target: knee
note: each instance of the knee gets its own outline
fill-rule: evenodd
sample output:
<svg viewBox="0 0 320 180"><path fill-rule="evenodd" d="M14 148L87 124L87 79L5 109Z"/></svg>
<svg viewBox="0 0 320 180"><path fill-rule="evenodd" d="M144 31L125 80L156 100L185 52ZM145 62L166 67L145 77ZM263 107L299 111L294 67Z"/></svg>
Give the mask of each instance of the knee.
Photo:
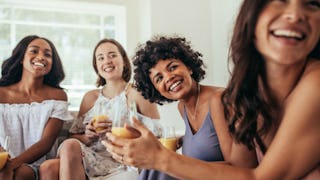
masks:
<svg viewBox="0 0 320 180"><path fill-rule="evenodd" d="M79 142L77 140L73 139L66 139L61 146L60 153L59 151L60 160L64 162L66 160L81 159L82 155L81 147Z"/></svg>
<svg viewBox="0 0 320 180"><path fill-rule="evenodd" d="M39 171L40 179L46 180L44 179L50 179L54 177L58 177L59 176L59 172L60 160L58 159L52 159L50 160L44 161L40 166Z"/></svg>
<svg viewBox="0 0 320 180"><path fill-rule="evenodd" d="M25 165L23 165L21 166L15 170L14 175L14 179L17 180L26 180L35 179L36 175L33 170L29 167Z"/></svg>
<svg viewBox="0 0 320 180"><path fill-rule="evenodd" d="M69 154L70 152L70 155L74 154L76 152L81 150L80 145L80 143L75 139L68 139L64 141L61 146L60 151L60 157L62 152L64 154Z"/></svg>

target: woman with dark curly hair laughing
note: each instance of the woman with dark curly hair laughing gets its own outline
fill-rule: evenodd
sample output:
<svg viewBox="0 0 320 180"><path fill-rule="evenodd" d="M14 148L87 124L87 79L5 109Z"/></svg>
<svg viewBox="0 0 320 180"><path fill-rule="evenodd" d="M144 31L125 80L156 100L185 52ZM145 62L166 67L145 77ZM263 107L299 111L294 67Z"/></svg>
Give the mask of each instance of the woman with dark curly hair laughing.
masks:
<svg viewBox="0 0 320 180"><path fill-rule="evenodd" d="M192 49L190 44L185 38L179 37L155 37L144 45L140 46L134 57L134 76L136 88L141 92L143 96L151 102L155 102L161 105L173 101L179 101L178 105L178 109L185 123L186 129L184 137L182 139L182 154L206 161L230 161L229 152L231 147L232 139L228 131L227 124L225 121L217 121L222 118L215 117L216 102L221 100L216 98L224 89L212 86L202 85L198 84L204 78L205 72L201 53ZM148 179L174 179L173 177L157 171L149 170L143 170L140 175L139 179L143 180ZM240 166L251 167L255 165L248 161L238 160L233 163Z"/></svg>

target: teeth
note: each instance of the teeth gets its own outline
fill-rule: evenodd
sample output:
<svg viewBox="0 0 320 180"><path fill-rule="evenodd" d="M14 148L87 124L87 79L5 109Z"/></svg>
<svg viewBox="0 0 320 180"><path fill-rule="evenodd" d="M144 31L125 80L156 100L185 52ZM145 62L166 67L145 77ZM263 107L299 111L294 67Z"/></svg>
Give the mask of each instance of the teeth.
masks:
<svg viewBox="0 0 320 180"><path fill-rule="evenodd" d="M303 38L303 35L300 33L295 31L285 30L276 30L275 32L274 30L274 35L278 36L282 36L295 38L299 38L299 39Z"/></svg>
<svg viewBox="0 0 320 180"><path fill-rule="evenodd" d="M37 62L32 63L36 66L39 66L44 67L45 65L41 63Z"/></svg>
<svg viewBox="0 0 320 180"><path fill-rule="evenodd" d="M115 68L112 67L107 67L103 69L105 72L108 72L112 70L113 69Z"/></svg>
<svg viewBox="0 0 320 180"><path fill-rule="evenodd" d="M181 83L182 82L178 81L177 82L171 85L169 89L171 91Z"/></svg>

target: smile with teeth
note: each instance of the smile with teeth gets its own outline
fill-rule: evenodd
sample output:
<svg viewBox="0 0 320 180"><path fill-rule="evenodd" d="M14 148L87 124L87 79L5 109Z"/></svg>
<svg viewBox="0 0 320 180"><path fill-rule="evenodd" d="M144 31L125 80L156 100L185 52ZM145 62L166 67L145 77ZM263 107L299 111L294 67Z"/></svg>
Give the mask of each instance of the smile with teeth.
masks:
<svg viewBox="0 0 320 180"><path fill-rule="evenodd" d="M175 88L182 83L180 82L182 81L178 81L174 83L169 87L170 92L171 91L175 90L173 89Z"/></svg>
<svg viewBox="0 0 320 180"><path fill-rule="evenodd" d="M103 69L105 72L109 72L113 70L114 69L113 65L112 67L109 67L111 66L107 67Z"/></svg>
<svg viewBox="0 0 320 180"><path fill-rule="evenodd" d="M44 63L36 62L31 63L35 66L44 67L46 66Z"/></svg>
<svg viewBox="0 0 320 180"><path fill-rule="evenodd" d="M301 33L296 31L288 30L276 30L272 32L274 36L278 37L293 38L297 40L302 40L305 36Z"/></svg>

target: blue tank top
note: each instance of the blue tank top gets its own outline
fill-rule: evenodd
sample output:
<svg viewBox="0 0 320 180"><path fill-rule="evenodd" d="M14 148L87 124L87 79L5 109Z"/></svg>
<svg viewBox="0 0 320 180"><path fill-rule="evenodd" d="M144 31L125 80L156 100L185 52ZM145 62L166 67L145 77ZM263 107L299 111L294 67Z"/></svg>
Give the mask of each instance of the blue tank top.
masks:
<svg viewBox="0 0 320 180"><path fill-rule="evenodd" d="M194 134L193 133L189 123L185 108L184 109L183 117L186 127L185 134L183 138L182 154L188 156L196 158L201 160L208 161L224 161L223 155L221 151L217 134L213 124L210 111L208 112L202 125L200 129ZM141 180L174 180L176 179L166 174L159 171L151 170L142 170L138 179Z"/></svg>
<svg viewBox="0 0 320 180"><path fill-rule="evenodd" d="M184 109L184 120L186 127L185 136L184 134L183 140L182 153L185 155L206 161L222 161L224 160L223 155L220 148L219 141L216 131L213 124L210 111L208 112L202 125L198 131L194 134L193 133L189 122L187 118L186 112Z"/></svg>

